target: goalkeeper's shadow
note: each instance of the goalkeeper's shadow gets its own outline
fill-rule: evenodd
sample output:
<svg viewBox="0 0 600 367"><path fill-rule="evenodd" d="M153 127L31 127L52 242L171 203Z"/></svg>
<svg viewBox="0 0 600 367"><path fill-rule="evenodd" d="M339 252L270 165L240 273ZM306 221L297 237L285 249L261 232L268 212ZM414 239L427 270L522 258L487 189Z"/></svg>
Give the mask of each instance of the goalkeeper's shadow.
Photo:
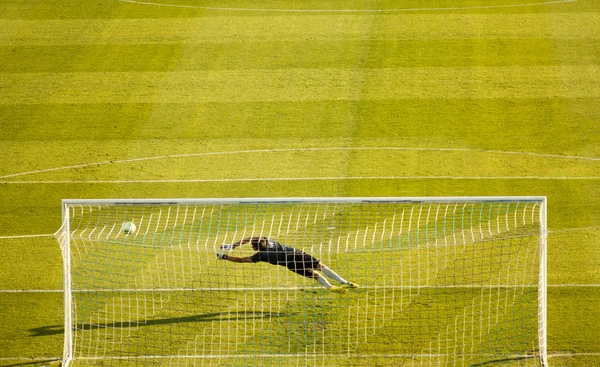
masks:
<svg viewBox="0 0 600 367"><path fill-rule="evenodd" d="M220 322L227 321L237 321L278 318L291 315L289 313L258 311L240 311L226 312L218 312L206 313L181 317L161 318L138 321L119 321L104 323L84 323L78 324L74 332L81 331L87 331L112 328L130 328L159 326L184 323ZM64 333L64 325L52 325L29 329L32 337L55 335Z"/></svg>

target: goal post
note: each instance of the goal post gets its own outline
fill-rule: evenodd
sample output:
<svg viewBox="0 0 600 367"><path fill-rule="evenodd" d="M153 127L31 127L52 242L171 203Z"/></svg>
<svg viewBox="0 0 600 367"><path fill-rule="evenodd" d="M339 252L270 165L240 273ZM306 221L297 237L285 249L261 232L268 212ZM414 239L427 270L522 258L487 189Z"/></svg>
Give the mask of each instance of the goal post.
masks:
<svg viewBox="0 0 600 367"><path fill-rule="evenodd" d="M547 289L548 285L547 274L547 239L548 235L547 222L547 197L541 198L540 219L539 248L539 265L538 288L538 328L539 348L540 362L541 366L545 367L549 366L548 362L547 339Z"/></svg>
<svg viewBox="0 0 600 367"><path fill-rule="evenodd" d="M63 366L466 366L506 365L547 367L547 253L547 197L506 197L405 197L174 199L78 199L62 200L62 226L56 234L63 256L65 306ZM337 279L322 269L318 272L336 288L342 278L359 286L335 293L315 279L266 262L242 263L219 259L223 245L254 237L264 238L309 254L339 275ZM245 259L257 253L248 242L236 247L228 255Z"/></svg>

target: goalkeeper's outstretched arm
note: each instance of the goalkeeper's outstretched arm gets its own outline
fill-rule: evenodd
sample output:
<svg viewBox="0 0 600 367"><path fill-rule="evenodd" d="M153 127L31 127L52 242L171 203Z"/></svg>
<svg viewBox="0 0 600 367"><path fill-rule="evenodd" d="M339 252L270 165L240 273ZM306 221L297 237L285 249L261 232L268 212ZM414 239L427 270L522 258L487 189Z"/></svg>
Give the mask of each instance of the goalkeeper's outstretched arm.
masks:
<svg viewBox="0 0 600 367"><path fill-rule="evenodd" d="M235 248L247 243L252 242L253 244L255 243L259 243L262 239L263 241L263 237L258 237L254 236L256 237L248 237L238 241L232 244L233 248Z"/></svg>
<svg viewBox="0 0 600 367"><path fill-rule="evenodd" d="M254 237L248 237L240 240L232 244L228 250L224 251L220 251L217 253L217 257L222 260L227 260L232 262L241 263L251 263L253 262L251 257L240 257L232 256L228 255L233 249L247 243L252 243L254 249L257 250L260 242L267 240L263 237Z"/></svg>
<svg viewBox="0 0 600 367"><path fill-rule="evenodd" d="M252 262L251 257L238 257L232 256L224 255L220 257L220 259L238 263L250 263Z"/></svg>
<svg viewBox="0 0 600 367"><path fill-rule="evenodd" d="M248 256L249 257L242 257L230 256L229 254L233 249L233 244L231 245L222 245L218 252L217 253L217 258L221 260L227 260L232 262L241 263L251 263L252 261L252 257Z"/></svg>

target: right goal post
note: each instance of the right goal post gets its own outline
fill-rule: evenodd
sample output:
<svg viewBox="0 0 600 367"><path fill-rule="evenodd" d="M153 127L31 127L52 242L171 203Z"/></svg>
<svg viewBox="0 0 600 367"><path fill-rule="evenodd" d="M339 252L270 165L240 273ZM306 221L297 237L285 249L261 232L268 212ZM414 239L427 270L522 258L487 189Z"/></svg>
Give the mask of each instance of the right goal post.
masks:
<svg viewBox="0 0 600 367"><path fill-rule="evenodd" d="M65 305L65 339L62 366L489 366L547 366L547 197L505 197L432 197L169 199L70 199L62 201L63 223L56 235L63 254ZM265 238L314 256L341 277L359 285L344 292L334 292L312 278L266 262L238 263L217 259L221 246L254 237ZM235 248L229 255L246 259L257 252L249 243Z"/></svg>

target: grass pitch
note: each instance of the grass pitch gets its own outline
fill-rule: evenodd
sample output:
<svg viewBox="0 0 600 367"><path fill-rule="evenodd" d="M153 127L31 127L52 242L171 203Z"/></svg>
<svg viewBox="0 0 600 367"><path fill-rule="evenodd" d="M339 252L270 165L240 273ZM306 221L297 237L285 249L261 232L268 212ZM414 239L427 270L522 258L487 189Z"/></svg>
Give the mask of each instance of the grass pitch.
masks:
<svg viewBox="0 0 600 367"><path fill-rule="evenodd" d="M0 366L40 365L61 355L62 339L61 258L57 243L50 237L9 237L49 235L60 227L60 198L152 197L397 196L500 195L548 195L549 201L549 283L549 346L551 366L591 366L600 364L600 314L598 310L600 275L598 173L600 169L599 119L600 5L592 0L547 2L539 0L268 1L157 0L147 4L114 0L88 1L1 0L0 11L0 145L3 155L0 171Z"/></svg>

